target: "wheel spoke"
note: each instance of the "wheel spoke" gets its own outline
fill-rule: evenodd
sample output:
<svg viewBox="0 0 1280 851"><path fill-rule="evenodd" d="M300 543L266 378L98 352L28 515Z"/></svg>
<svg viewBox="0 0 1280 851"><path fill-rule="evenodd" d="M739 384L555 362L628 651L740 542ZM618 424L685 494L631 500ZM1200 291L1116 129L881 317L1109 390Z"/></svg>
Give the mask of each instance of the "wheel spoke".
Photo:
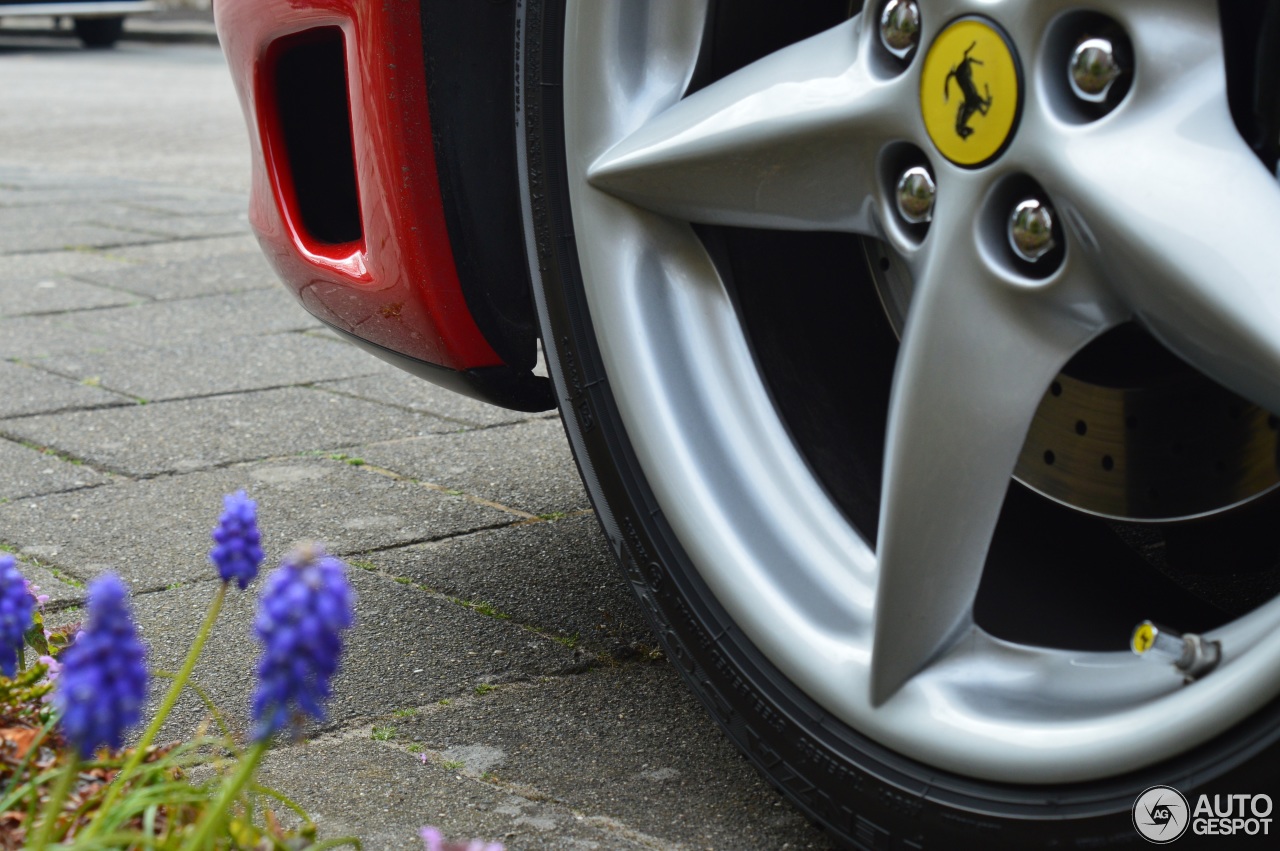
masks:
<svg viewBox="0 0 1280 851"><path fill-rule="evenodd" d="M1032 286L1005 278L988 266L977 249L972 227L936 228L939 223L966 219L969 211L955 192L948 201L943 196L919 271L896 368L890 410L877 549L878 572L870 694L875 705L885 701L967 627L985 559L1012 472L1034 412L1056 373L1085 342L1123 318L1084 270L1068 263L1050 282Z"/></svg>
<svg viewBox="0 0 1280 851"><path fill-rule="evenodd" d="M650 120L594 161L588 175L593 186L651 210L698 223L804 230L826 229L872 233L877 154L888 140L912 136L919 117L901 107L912 95L910 74L887 80L877 78L869 59L870 36L858 18L768 56L695 93Z"/></svg>
<svg viewBox="0 0 1280 851"><path fill-rule="evenodd" d="M1280 185L1242 140L1228 110L1222 58L1216 40L1210 40L1192 71L1179 67L1178 85L1145 92L1144 109L1118 115L1062 148L1062 158L1044 163L1047 184L1118 294L1130 303L1136 315L1166 346L1223 385L1273 411L1280 411L1280 288L1275 285L1280 262L1280 240L1269 230L1280 217ZM1190 51L1184 47L1179 56L1185 67Z"/></svg>

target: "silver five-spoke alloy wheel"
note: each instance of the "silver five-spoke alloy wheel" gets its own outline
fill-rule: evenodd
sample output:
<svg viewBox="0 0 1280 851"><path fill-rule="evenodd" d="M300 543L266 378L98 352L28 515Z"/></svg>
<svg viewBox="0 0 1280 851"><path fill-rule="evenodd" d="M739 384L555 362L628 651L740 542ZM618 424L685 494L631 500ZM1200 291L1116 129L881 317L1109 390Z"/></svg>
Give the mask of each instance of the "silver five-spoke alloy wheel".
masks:
<svg viewBox="0 0 1280 851"><path fill-rule="evenodd" d="M874 10L753 63L686 96L704 42L706 0L636 3L569 0L565 19L564 140L578 258L600 352L626 432L659 505L701 577L754 645L824 710L867 737L925 764L973 778L1014 783L1078 782L1106 777L1175 756L1230 728L1280 693L1280 600L1272 600L1204 635L1221 646L1221 664L1189 686L1175 668L1133 655L1119 635L1113 652L1077 652L999 640L975 624L972 610L994 528L1033 418L1054 377L1089 342L1131 319L1210 379L1266 410L1280 410L1280 241L1265 231L1280 222L1280 187L1238 133L1229 112L1217 4L1190 0L1093 3L1127 34L1135 58L1121 102L1098 114L1070 101L1072 65L1047 48L1074 2L920 2L919 47L903 60L884 51ZM888 420L877 545L850 525L799 453L765 386L726 286L692 224L855 233L880 241L910 276ZM1020 114L1001 151L977 167L953 163L937 149L921 114L921 77L930 46L951 22L975 14L1001 27L1021 68ZM1033 182L1051 209L1062 249L1043 270L1010 253L1013 180ZM932 177L931 220L923 227L902 219L890 152L904 146L923 154Z"/></svg>

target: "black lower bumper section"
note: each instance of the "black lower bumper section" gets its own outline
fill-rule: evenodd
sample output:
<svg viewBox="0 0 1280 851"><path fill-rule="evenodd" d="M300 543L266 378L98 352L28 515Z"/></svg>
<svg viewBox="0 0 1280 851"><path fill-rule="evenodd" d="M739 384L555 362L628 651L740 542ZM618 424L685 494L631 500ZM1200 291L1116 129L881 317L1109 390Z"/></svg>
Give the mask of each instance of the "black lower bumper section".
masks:
<svg viewBox="0 0 1280 851"><path fill-rule="evenodd" d="M442 206L459 282L471 318L504 364L530 370L536 362L538 329L524 247L525 236L520 204L520 180L516 157L515 52L515 0L420 0L428 102Z"/></svg>
<svg viewBox="0 0 1280 851"><path fill-rule="evenodd" d="M527 412L540 412L555 408L555 398L549 379L535 375L529 371L518 371L507 366L487 367L460 371L412 358L332 326L327 326L342 337L375 356L407 372L450 390L477 400L509 409Z"/></svg>

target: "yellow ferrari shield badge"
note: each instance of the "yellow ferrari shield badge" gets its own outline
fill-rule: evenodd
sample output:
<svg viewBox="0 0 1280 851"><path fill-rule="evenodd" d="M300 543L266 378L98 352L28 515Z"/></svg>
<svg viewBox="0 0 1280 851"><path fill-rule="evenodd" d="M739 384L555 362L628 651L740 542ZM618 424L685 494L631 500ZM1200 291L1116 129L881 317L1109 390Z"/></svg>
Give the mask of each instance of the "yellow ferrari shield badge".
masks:
<svg viewBox="0 0 1280 851"><path fill-rule="evenodd" d="M926 128L937 149L953 163L967 167L984 165L1000 153L1013 134L1020 110L1021 82L1018 64L1008 41L994 25L979 19L967 18L956 21L944 29L933 42L925 58L921 80L920 102Z"/></svg>

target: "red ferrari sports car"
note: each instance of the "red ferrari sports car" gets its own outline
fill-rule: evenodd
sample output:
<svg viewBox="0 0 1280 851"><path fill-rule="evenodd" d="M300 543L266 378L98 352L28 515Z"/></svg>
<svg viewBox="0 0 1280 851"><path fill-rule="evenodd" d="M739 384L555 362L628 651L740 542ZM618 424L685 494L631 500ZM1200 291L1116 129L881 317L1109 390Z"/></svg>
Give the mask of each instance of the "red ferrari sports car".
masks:
<svg viewBox="0 0 1280 851"><path fill-rule="evenodd" d="M217 22L250 130L254 164L251 221L277 271L308 311L366 350L426 379L494 404L530 411L558 408L603 529L673 663L748 760L841 845L860 849L1073 847L1271 831L1271 797L1280 792L1280 419L1280 184L1280 5L1249 0L818 0L789 4L752 0L216 0ZM534 374L540 344L550 379Z"/></svg>

